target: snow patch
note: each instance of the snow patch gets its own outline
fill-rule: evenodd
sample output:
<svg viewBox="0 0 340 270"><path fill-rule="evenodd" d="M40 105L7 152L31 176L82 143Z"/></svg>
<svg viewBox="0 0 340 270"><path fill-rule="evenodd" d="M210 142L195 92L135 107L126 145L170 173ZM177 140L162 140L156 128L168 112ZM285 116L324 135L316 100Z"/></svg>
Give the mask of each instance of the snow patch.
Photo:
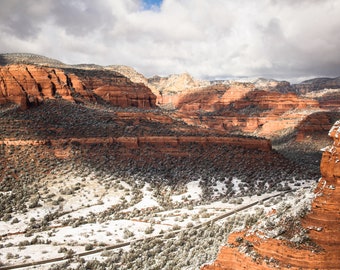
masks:
<svg viewBox="0 0 340 270"><path fill-rule="evenodd" d="M240 193L240 189L239 184L243 182L239 179L234 177L232 178L233 190L234 190L236 195L239 193Z"/></svg>
<svg viewBox="0 0 340 270"><path fill-rule="evenodd" d="M179 195L173 195L172 197L172 201L175 202L182 202L184 197L190 197L190 200L199 200L202 194L202 190L200 186L199 185L200 182L198 181L194 181L187 183L186 188L187 186L187 192L184 193Z"/></svg>
<svg viewBox="0 0 340 270"><path fill-rule="evenodd" d="M149 183L145 183L145 184L142 190L143 196L142 200L133 206L127 209L127 211L131 211L134 209L140 209L138 210L155 207L159 207L159 204L152 194L152 190Z"/></svg>

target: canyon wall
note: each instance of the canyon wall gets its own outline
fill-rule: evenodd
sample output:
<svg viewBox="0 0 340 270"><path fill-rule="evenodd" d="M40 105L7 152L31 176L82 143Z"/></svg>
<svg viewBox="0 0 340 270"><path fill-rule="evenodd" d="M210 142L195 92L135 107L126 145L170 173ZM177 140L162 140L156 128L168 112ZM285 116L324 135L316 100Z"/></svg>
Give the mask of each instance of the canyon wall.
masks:
<svg viewBox="0 0 340 270"><path fill-rule="evenodd" d="M250 134L272 138L276 136L281 136L285 131L295 129L302 120L308 115L316 111L320 111L319 104L316 100L304 98L302 98L293 93L282 93L270 91L256 90L253 84L238 83L233 85L218 85L187 93L177 100L176 106L179 110L176 112L176 116L182 119L189 124L223 131Z"/></svg>
<svg viewBox="0 0 340 270"><path fill-rule="evenodd" d="M17 104L23 109L27 109L28 107L40 104L43 100L59 98L74 102L99 102L98 97L115 106L128 107L130 106L142 108L150 108L155 106L156 96L146 87L142 84L133 83L127 78L114 72L106 71L100 71L94 72L89 70L73 69L58 69L46 67L29 65L11 65L9 66L0 67L0 104L5 104L9 102Z"/></svg>
<svg viewBox="0 0 340 270"><path fill-rule="evenodd" d="M340 121L337 121L328 134L334 140L333 145L324 148L320 167L322 176L315 191L315 198L312 204L310 212L302 218L290 223L281 234L288 235L293 235L299 232L303 236L299 242L293 241L294 236L291 240L276 237L272 238L268 237L263 237L263 233L254 229L235 233L229 236L227 245L221 248L216 260L212 264L203 266L201 270L211 270L266 269L339 269L340 261L340 164Z"/></svg>
<svg viewBox="0 0 340 270"><path fill-rule="evenodd" d="M17 103L22 109L26 109L31 105L37 105L45 99L52 99L58 97L71 101L75 101L72 96L72 91L79 94L85 92L84 86L78 83L76 88L71 89L70 79L60 70L27 65L11 65L11 66L0 67L0 103L3 104L9 102ZM90 93L85 96L87 97L92 98Z"/></svg>

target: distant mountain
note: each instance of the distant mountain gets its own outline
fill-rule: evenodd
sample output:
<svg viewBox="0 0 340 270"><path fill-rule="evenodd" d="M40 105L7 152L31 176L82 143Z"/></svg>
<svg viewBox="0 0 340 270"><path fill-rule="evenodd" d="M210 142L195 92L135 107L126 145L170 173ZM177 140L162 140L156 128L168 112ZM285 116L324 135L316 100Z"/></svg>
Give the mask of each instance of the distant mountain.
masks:
<svg viewBox="0 0 340 270"><path fill-rule="evenodd" d="M300 94L306 94L310 92L315 91L326 89L340 89L340 75L339 77L331 78L316 78L304 81L298 84L294 84L293 86L297 93Z"/></svg>
<svg viewBox="0 0 340 270"><path fill-rule="evenodd" d="M14 64L28 64L43 65L57 67L65 66L65 64L58 60L39 55L35 54L27 53L8 53L4 54L0 54L0 64L1 66Z"/></svg>

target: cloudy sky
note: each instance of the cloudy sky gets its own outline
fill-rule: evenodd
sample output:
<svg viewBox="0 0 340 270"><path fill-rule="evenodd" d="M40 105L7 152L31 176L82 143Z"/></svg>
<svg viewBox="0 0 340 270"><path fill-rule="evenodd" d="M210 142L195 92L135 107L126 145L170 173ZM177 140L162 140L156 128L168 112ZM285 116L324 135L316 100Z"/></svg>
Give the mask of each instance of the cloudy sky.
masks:
<svg viewBox="0 0 340 270"><path fill-rule="evenodd" d="M162 0L0 0L0 53L19 52L30 52L55 58L69 64L92 63L103 65L120 64L128 65L147 76L187 72L198 78L262 77L295 80L317 76L340 76L340 0Z"/></svg>

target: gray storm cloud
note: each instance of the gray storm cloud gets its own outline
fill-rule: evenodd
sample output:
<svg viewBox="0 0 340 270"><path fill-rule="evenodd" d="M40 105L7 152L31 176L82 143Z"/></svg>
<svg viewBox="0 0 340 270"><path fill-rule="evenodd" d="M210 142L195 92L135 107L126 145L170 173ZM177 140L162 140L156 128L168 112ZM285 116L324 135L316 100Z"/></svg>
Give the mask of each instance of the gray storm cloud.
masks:
<svg viewBox="0 0 340 270"><path fill-rule="evenodd" d="M141 0L62 0L58 1L46 0L0 0L0 49L1 53L12 52L31 52L55 58L68 63L95 63L104 65L117 64L129 65L148 76L156 74L163 75L174 73L188 72L199 78L219 78L234 76L261 76L284 79L293 79L317 76L340 76L340 0L309 0L297 1L259 0L255 1L247 0L236 1L230 0L164 0L159 9L145 10Z"/></svg>

